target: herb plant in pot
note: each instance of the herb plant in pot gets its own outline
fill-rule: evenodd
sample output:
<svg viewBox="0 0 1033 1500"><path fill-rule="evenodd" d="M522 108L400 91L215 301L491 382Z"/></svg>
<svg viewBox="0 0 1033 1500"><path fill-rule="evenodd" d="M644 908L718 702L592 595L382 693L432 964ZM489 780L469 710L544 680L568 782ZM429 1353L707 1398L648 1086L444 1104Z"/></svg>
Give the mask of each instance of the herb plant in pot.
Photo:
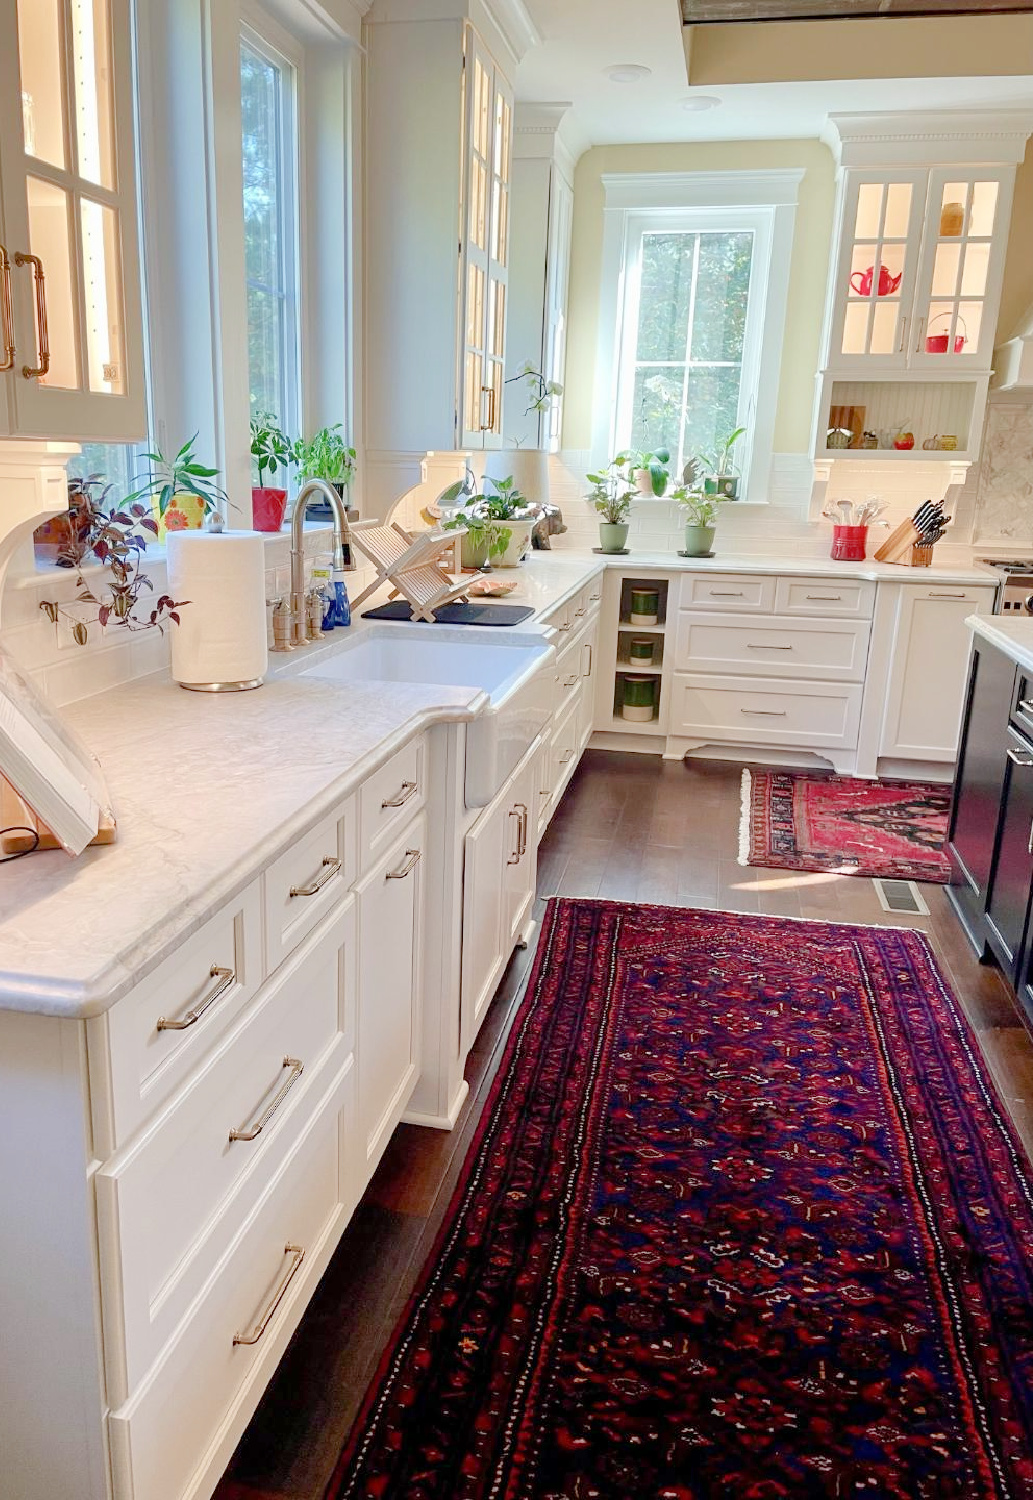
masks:
<svg viewBox="0 0 1033 1500"><path fill-rule="evenodd" d="M342 423L322 428L309 440L299 438L294 445L292 457L298 471L299 480L320 479L334 487L344 499L344 489L355 479L356 449L347 445L342 434Z"/></svg>
<svg viewBox="0 0 1033 1500"><path fill-rule="evenodd" d="M143 503L150 506L156 523L158 541L163 542L168 531L200 528L209 517L229 504L225 490L217 483L218 470L200 462L194 454L195 434L169 459L158 449L144 455L150 467L145 474L136 476L137 488L127 496L121 509L126 510Z"/></svg>
<svg viewBox="0 0 1033 1500"><path fill-rule="evenodd" d="M266 476L273 477L282 466L285 471L294 458L294 451L290 442L279 426L272 413L257 410L251 417L251 454L258 482L252 486L253 528L265 532L277 532L282 528L287 500L287 489L266 485Z"/></svg>
<svg viewBox="0 0 1033 1500"><path fill-rule="evenodd" d="M619 455L601 474L589 473L587 477L592 487L587 498L592 502L600 517L600 551L607 553L620 553L625 551L630 527L629 520L633 491L627 474L626 455Z"/></svg>
<svg viewBox="0 0 1033 1500"><path fill-rule="evenodd" d="M705 493L726 500L735 500L739 498L738 493L740 476L733 460L733 450L746 431L745 426L739 426L723 439L719 440L714 450L703 456L707 471L703 482Z"/></svg>
<svg viewBox="0 0 1033 1500"><path fill-rule="evenodd" d="M683 507L685 515L685 556L708 556L712 554L715 536L718 505L723 497L709 494L681 485L671 491L670 497Z"/></svg>

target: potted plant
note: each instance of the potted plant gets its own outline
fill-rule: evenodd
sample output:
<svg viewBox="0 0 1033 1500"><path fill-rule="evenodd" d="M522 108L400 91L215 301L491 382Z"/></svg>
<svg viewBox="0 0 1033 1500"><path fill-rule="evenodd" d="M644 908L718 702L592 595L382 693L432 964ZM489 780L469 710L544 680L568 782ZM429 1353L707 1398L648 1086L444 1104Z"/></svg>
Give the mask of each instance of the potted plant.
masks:
<svg viewBox="0 0 1033 1500"><path fill-rule="evenodd" d="M343 491L354 480L356 461L356 449L347 445L342 434L342 423L320 428L309 441L299 438L294 445L292 456L300 480L321 479L333 486L343 498Z"/></svg>
<svg viewBox="0 0 1033 1500"><path fill-rule="evenodd" d="M683 507L685 514L685 556L710 556L713 550L718 506L724 497L720 495L711 495L683 484L671 490L670 498Z"/></svg>
<svg viewBox="0 0 1033 1500"><path fill-rule="evenodd" d="M145 502L152 507L157 526L157 538L162 541L168 531L202 527L207 518L229 504L227 492L216 482L219 470L201 463L194 454L197 433L169 459L159 449L144 455L150 466L145 476L137 476L139 486L124 500L123 510Z"/></svg>
<svg viewBox="0 0 1033 1500"><path fill-rule="evenodd" d="M625 551L629 530L629 518L633 492L627 470L627 454L617 456L602 473L589 473L587 477L592 487L587 497L600 515L600 551L608 553L619 553Z"/></svg>
<svg viewBox="0 0 1033 1500"><path fill-rule="evenodd" d="M516 487L512 476L497 480L485 476L483 492L470 494L465 481L458 481L447 489L439 499L446 505L461 500L461 505L444 524L445 529L468 528L462 540L462 563L464 568L480 568L494 559L500 567L516 566L530 545L531 532L539 510Z"/></svg>
<svg viewBox="0 0 1033 1500"><path fill-rule="evenodd" d="M659 498L665 493L669 479L670 451L662 448L654 452L630 450L618 456L614 461L618 466L626 467L629 481L635 484L640 493Z"/></svg>
<svg viewBox="0 0 1033 1500"><path fill-rule="evenodd" d="M718 441L715 449L703 456L708 471L704 479L704 493L719 496L727 501L738 499L739 474L733 462L732 454L735 446L746 431L745 426L739 426L723 439Z"/></svg>
<svg viewBox="0 0 1033 1500"><path fill-rule="evenodd" d="M266 475L274 476L282 465L285 470L294 457L292 446L272 413L258 409L251 417L251 454L258 481L252 487L253 529L265 532L278 532L282 527L287 501L287 490L265 484Z"/></svg>
<svg viewBox="0 0 1033 1500"><path fill-rule="evenodd" d="M505 381L506 385L519 381L525 381L527 389L527 404L524 415L541 414L549 411L556 398L563 394L563 386L558 382L547 380L543 372L528 360L516 374Z"/></svg>

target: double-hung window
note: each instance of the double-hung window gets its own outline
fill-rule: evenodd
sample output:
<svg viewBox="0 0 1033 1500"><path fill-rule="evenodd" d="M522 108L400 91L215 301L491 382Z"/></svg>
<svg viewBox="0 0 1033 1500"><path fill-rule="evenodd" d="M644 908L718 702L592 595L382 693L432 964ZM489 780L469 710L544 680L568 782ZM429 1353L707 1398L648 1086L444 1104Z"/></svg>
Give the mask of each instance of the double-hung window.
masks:
<svg viewBox="0 0 1033 1500"><path fill-rule="evenodd" d="M247 313L249 391L252 410L271 412L287 433L299 432L300 390L299 242L297 64L249 27L242 31L240 53L244 237Z"/></svg>
<svg viewBox="0 0 1033 1500"><path fill-rule="evenodd" d="M765 500L770 466L795 199L799 173L757 174L737 185L736 174L682 174L662 177L613 175L605 178L604 306L600 353L597 410L607 414L595 435L596 462L624 449L671 452L671 471L679 475L688 459L699 458L705 468L723 440L741 426L747 431L732 453L743 480L739 493L750 499ZM747 201L735 202L737 186Z"/></svg>

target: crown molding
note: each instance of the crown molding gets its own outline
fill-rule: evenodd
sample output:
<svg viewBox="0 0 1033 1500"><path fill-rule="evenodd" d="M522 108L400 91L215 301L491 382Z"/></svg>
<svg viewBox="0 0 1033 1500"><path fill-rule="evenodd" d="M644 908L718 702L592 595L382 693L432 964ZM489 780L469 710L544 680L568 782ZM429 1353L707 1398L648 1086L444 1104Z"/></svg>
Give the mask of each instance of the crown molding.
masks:
<svg viewBox="0 0 1033 1500"><path fill-rule="evenodd" d="M532 47L542 44L543 37L523 0L481 0L484 10L507 44L518 63Z"/></svg>
<svg viewBox="0 0 1033 1500"><path fill-rule="evenodd" d="M572 185L577 160L581 152L570 138L567 115L573 106L569 101L547 102L517 101L514 108L514 157L518 159L537 159L556 163Z"/></svg>
<svg viewBox="0 0 1033 1500"><path fill-rule="evenodd" d="M713 207L792 206L798 202L799 187L805 175L804 168L778 170L690 172L672 173L607 173L601 177L606 210L628 210L691 207Z"/></svg>
<svg viewBox="0 0 1033 1500"><path fill-rule="evenodd" d="M841 167L861 167L907 165L972 164L1016 165L1023 160L1027 140L1033 130L1033 113L1026 111L955 111L828 115L821 136Z"/></svg>

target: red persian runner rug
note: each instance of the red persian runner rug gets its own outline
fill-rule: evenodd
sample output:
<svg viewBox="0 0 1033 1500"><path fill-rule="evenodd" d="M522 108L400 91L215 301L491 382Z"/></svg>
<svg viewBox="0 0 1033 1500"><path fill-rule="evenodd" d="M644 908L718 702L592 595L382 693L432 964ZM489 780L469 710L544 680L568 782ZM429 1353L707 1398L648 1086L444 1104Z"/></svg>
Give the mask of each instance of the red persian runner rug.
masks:
<svg viewBox="0 0 1033 1500"><path fill-rule="evenodd" d="M605 902L558 900L548 905L530 986L437 1245L391 1343L327 1494L333 1500L710 1500L826 1497L830 1500L1002 1500L1033 1495L1033 1206L1029 1169L967 1027L921 933Z"/></svg>
<svg viewBox="0 0 1033 1500"><path fill-rule="evenodd" d="M950 879L950 862L944 851L951 803L950 784L864 780L831 774L788 771L743 770L739 863L745 865L945 883Z"/></svg>

